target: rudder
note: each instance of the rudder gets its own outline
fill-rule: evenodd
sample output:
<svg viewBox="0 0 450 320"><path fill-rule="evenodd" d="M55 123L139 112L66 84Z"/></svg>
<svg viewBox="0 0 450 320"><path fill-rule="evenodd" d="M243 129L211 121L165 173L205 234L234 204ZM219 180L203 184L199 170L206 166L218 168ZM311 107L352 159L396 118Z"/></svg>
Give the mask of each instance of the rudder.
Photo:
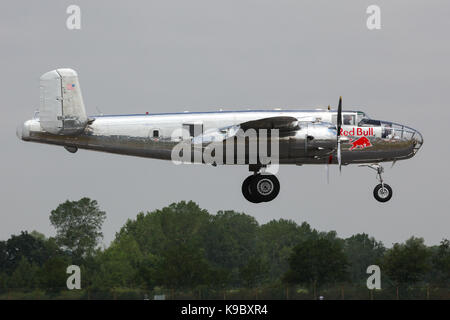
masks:
<svg viewBox="0 0 450 320"><path fill-rule="evenodd" d="M40 124L43 130L53 134L72 135L82 132L86 126L88 121L81 93L77 72L67 68L62 68L47 72L40 77L40 107L39 112Z"/></svg>

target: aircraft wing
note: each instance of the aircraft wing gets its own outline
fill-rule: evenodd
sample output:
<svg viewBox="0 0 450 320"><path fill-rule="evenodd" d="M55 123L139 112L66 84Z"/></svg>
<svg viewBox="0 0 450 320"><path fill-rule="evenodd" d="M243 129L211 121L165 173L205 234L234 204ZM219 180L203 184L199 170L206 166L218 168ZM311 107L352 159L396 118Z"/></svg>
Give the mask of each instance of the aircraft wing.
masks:
<svg viewBox="0 0 450 320"><path fill-rule="evenodd" d="M240 132L245 131L249 129L259 130L260 129L277 129L281 132L287 132L294 131L299 129L298 123L298 119L294 117L284 116L275 116L277 117L272 117L260 119L244 122L243 123L221 128L216 128L208 130L201 135L193 138L192 143L197 144L215 142L219 142L236 136Z"/></svg>
<svg viewBox="0 0 450 320"><path fill-rule="evenodd" d="M262 129L278 129L281 131L290 131L298 129L298 119L294 117L286 116L275 116L277 117L272 117L255 120L245 122L239 125L242 130L255 129L255 130Z"/></svg>

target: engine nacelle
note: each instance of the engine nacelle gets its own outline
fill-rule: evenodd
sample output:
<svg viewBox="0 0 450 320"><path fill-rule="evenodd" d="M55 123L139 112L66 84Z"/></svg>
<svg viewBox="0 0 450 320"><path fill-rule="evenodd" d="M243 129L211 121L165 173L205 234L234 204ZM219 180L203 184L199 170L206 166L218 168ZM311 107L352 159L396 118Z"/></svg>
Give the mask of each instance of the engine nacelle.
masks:
<svg viewBox="0 0 450 320"><path fill-rule="evenodd" d="M336 130L335 126L329 123L319 122L317 123L308 123L307 132L307 144L308 148L317 148L332 149L336 148L337 143L337 139Z"/></svg>
<svg viewBox="0 0 450 320"><path fill-rule="evenodd" d="M289 155L303 160L310 158L319 157L326 157L337 148L337 142L336 129L331 123L319 122L314 123L304 122L300 124L300 130L296 131L295 135L289 138Z"/></svg>

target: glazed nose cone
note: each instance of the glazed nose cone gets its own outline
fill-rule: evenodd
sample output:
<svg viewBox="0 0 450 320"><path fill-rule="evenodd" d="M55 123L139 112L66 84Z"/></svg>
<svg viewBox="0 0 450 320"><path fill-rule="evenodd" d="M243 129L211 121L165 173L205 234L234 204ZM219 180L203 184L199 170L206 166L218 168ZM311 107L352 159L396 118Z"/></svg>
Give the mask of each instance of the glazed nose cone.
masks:
<svg viewBox="0 0 450 320"><path fill-rule="evenodd" d="M415 144L414 148L414 152L417 153L419 149L420 149L424 142L422 134L418 131L419 130L414 129L414 133L411 139L412 140L413 140Z"/></svg>

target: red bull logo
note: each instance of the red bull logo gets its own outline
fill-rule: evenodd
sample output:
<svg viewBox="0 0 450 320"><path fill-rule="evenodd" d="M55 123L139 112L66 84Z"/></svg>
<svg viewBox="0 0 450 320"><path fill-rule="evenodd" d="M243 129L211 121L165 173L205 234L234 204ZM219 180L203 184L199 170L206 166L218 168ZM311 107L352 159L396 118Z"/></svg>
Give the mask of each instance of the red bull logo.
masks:
<svg viewBox="0 0 450 320"><path fill-rule="evenodd" d="M349 139L349 143L353 144L352 145L351 148L349 148L350 151L357 148L364 149L364 148L372 146L372 145L370 141L367 137L363 136L355 140L351 139Z"/></svg>
<svg viewBox="0 0 450 320"><path fill-rule="evenodd" d="M360 136L359 138L355 139L349 139L349 143L353 145L349 148L350 151L354 149L363 149L367 147L371 147L372 145L370 141L367 137L370 136L374 136L374 131L373 127L368 128L364 128L358 127L357 128L353 128L349 130L344 130L342 127L340 132L342 136Z"/></svg>

